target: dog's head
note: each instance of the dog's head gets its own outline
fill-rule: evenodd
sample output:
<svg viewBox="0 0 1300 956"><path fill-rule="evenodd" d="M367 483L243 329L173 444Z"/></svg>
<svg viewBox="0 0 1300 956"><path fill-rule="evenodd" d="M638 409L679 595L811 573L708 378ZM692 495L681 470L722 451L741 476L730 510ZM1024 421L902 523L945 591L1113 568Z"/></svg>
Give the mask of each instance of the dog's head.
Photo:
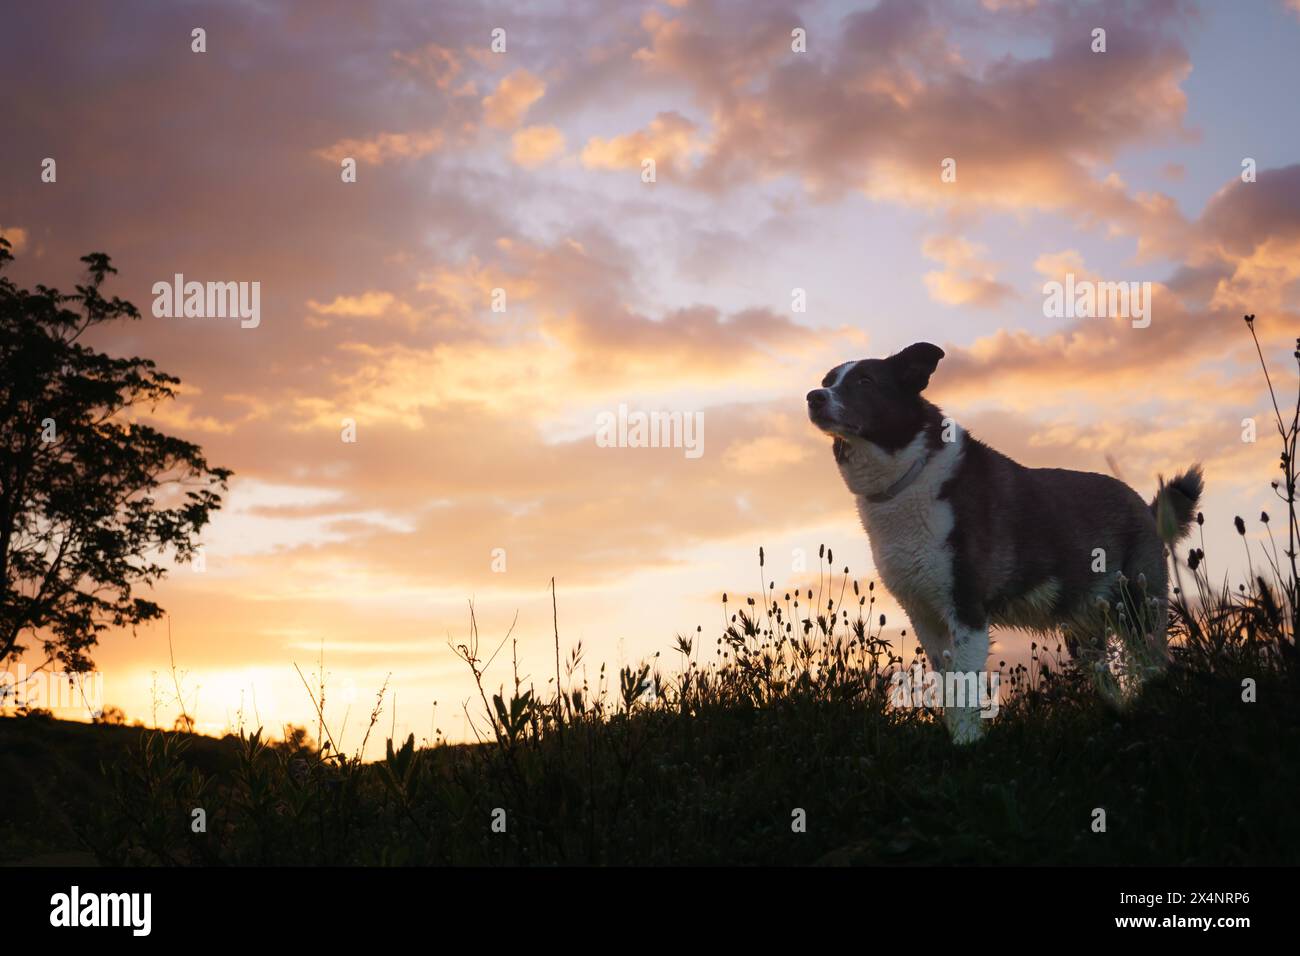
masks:
<svg viewBox="0 0 1300 956"><path fill-rule="evenodd" d="M813 424L826 433L845 440L867 440L889 451L894 451L907 445L924 429L931 406L921 395L944 352L931 343L916 343L887 358L846 362L827 373L820 386L807 394L808 414Z"/></svg>

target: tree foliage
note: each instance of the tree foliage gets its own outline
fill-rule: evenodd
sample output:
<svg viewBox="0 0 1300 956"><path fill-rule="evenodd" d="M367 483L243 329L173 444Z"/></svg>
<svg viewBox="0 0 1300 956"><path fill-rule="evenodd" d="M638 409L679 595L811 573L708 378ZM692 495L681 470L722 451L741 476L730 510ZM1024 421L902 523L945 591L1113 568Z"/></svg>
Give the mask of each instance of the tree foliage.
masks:
<svg viewBox="0 0 1300 956"><path fill-rule="evenodd" d="M82 343L86 331L119 320L139 320L140 314L130 302L102 296L101 285L114 270L106 254L82 256L89 276L71 295L40 285L29 291L0 274L0 586L0 666L36 646L44 652L42 665L57 662L67 671L85 671L94 666L89 653L106 627L129 627L160 616L163 608L137 593L164 577L168 563L193 559L198 547L198 534L220 504L230 470L208 466L199 446L163 433L138 419L175 395L179 380L158 370L148 358L114 358ZM9 243L0 236L0 272L13 260Z"/></svg>

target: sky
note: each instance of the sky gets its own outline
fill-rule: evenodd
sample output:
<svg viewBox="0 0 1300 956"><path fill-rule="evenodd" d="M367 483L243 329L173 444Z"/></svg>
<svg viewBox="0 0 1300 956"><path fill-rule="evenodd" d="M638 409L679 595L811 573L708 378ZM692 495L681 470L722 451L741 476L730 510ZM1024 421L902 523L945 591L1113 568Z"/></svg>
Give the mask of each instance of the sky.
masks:
<svg viewBox="0 0 1300 956"><path fill-rule="evenodd" d="M815 581L819 544L866 582L874 577L869 548L824 437L807 422L803 398L831 366L929 340L946 350L927 394L975 435L1025 464L1117 473L1149 499L1160 475L1204 462L1207 553L1217 575L1245 565L1231 519L1281 511L1268 486L1276 470L1269 401L1241 315L1252 312L1277 384L1290 388L1300 305L1300 2L1053 3L1042 0L884 0L875 4L728 2L69 4L55 1L8 8L0 41L0 231L14 246L13 280L72 288L82 254L105 251L119 270L108 289L140 307L143 318L101 330L92 344L114 354L147 356L183 381L179 399L144 415L235 471L224 506L203 534L203 571L178 565L154 592L168 619L100 640L103 699L138 720L171 724L178 685L201 731L317 722L295 664L313 681L324 659L327 720L344 750L356 750L381 687L381 731L466 740L479 707L469 672L447 644L466 640L472 600L485 648L513 635L523 678L541 688L555 671L550 579L555 578L561 650L583 645L589 676L661 653L660 668L674 670L673 637L702 629L705 658L725 619L719 597ZM185 280L260 283L260 321L154 315L154 283ZM1047 316L1043 286L1070 273L1082 281L1150 283L1149 318ZM621 408L701 417L700 449L601 446L596 424ZM997 633L994 658L1021 659L1030 638ZM513 681L508 646L487 671L490 687ZM889 638L906 620L886 598ZM1250 417L1260 441L1242 441Z"/></svg>

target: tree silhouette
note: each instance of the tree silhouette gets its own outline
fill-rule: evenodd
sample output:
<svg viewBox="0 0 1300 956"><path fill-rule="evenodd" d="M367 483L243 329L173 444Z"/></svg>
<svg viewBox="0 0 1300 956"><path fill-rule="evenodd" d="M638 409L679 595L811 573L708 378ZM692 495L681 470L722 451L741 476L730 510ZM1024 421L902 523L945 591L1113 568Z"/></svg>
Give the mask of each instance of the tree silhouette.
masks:
<svg viewBox="0 0 1300 956"><path fill-rule="evenodd" d="M46 654L38 669L56 662L72 673L92 669L89 652L107 626L131 626L161 616L162 607L134 593L164 577L166 552L185 562L196 554L198 533L220 505L230 470L208 467L199 447L132 420L131 409L149 409L174 396L178 379L160 372L149 359L111 357L79 342L86 330L119 319L140 318L132 303L100 295L105 276L116 272L106 254L83 256L90 277L69 296L39 284L29 292L0 275L0 586L0 667L30 649L23 641L34 639ZM10 244L0 236L0 272L13 260Z"/></svg>

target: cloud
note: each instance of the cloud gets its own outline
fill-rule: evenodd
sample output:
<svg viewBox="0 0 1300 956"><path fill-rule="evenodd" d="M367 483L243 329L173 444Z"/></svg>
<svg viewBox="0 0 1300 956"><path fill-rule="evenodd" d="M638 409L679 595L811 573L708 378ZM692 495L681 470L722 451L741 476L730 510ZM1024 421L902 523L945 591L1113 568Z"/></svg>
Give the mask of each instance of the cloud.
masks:
<svg viewBox="0 0 1300 956"><path fill-rule="evenodd" d="M545 94L545 85L539 78L527 70L519 69L504 77L493 93L483 99L485 121L491 126L503 129L511 129L519 125L529 108Z"/></svg>
<svg viewBox="0 0 1300 956"><path fill-rule="evenodd" d="M1068 273L1073 273L1077 276L1087 276L1083 257L1077 249L1069 249L1051 253L1043 253L1036 258L1034 264L1035 271L1046 278L1052 280L1061 280Z"/></svg>
<svg viewBox="0 0 1300 956"><path fill-rule="evenodd" d="M311 299L307 306L316 312L328 315L374 317L381 315L394 305L396 299L391 292L371 290L357 296L343 296L337 297L329 303L323 304Z"/></svg>
<svg viewBox="0 0 1300 956"><path fill-rule="evenodd" d="M442 130L431 129L422 132L404 133L382 133L370 138L346 138L317 151L317 155L337 163L346 158L354 158L361 162L376 165L382 165L392 160L417 158L435 151L443 145L444 139Z"/></svg>
<svg viewBox="0 0 1300 956"><path fill-rule="evenodd" d="M534 168L548 161L563 151L565 140L562 132L554 126L530 126L516 132L512 138L512 158L517 164L526 168Z"/></svg>
<svg viewBox="0 0 1300 956"><path fill-rule="evenodd" d="M1253 347L1242 326L1241 315L1256 312L1267 319L1256 326L1267 346L1290 350L1294 341L1294 321L1300 314L1300 165L1261 171L1255 183L1232 182L1219 190L1187 232L1188 264L1165 283L1152 282L1151 327L1134 329L1128 319L1079 318L1052 330L1001 329L964 347L954 347L945 361L944 387L956 394L978 395L992 379L999 382L1008 401L1031 407L1038 392L1083 394L1095 408L1121 409L1140 399L1178 408L1212 401L1218 407L1245 408L1259 396ZM1087 267L1077 249L1039 255L1034 268L1046 278L1059 280L1070 271L1079 279L1111 280L1132 278L1099 275Z"/></svg>
<svg viewBox="0 0 1300 956"><path fill-rule="evenodd" d="M645 159L654 159L657 170L674 170L683 166L694 148L693 139L697 126L676 111L659 113L645 129L610 139L592 136L582 151L581 160L586 168L612 170L641 167Z"/></svg>
<svg viewBox="0 0 1300 956"><path fill-rule="evenodd" d="M944 269L925 273L924 280L932 298L944 304L956 306L970 305L988 308L998 305L1015 295L1014 290L1007 284L997 280L995 266L980 257L988 250L959 236L933 235L923 241L922 252L927 257L943 263Z"/></svg>
<svg viewBox="0 0 1300 956"><path fill-rule="evenodd" d="M453 50L435 43L431 43L417 49L409 51L393 51L392 60L411 75L431 82L436 89L446 92L450 90L454 81L461 73L461 59Z"/></svg>
<svg viewBox="0 0 1300 956"><path fill-rule="evenodd" d="M307 304L316 315L338 317L412 316L426 313L412 298L418 294L435 296L443 312L437 342L393 342L358 333L338 345L332 354L329 383L293 400L298 428L328 427L347 416L397 423L416 431L428 426L428 416L470 407L537 425L584 407L667 390L693 389L704 394L734 397L738 390L762 386L774 367L808 363L821 372L840 342L819 340L791 318L757 307L728 313L709 305L682 306L649 316L627 306L635 254L602 234L544 244L514 241L498 243L489 262L473 259L427 277L416 291L403 297L379 290ZM508 306L502 322L486 325L482 320L493 287L506 290Z"/></svg>
<svg viewBox="0 0 1300 956"><path fill-rule="evenodd" d="M735 441L726 450L727 464L740 474L757 475L800 463L809 457L810 451L808 443L789 436L765 435L752 439Z"/></svg>
<svg viewBox="0 0 1300 956"><path fill-rule="evenodd" d="M8 240L12 247L11 251L16 254L20 252L27 246L28 236L26 229L18 227L6 227L0 224L0 236Z"/></svg>
<svg viewBox="0 0 1300 956"><path fill-rule="evenodd" d="M1093 12L1065 5L1005 4L998 17L1019 17L1022 30L1042 35L1051 45L1047 54L1004 55L981 63L968 59L951 34L950 5L910 0L883 0L873 8L852 13L823 41L814 35L807 55L790 51L790 23L799 19L783 11L722 4L687 8L671 16L653 12L642 19L647 41L637 55L649 77L688 83L711 122L697 136L701 155L688 180L701 189L720 191L784 175L796 176L809 192L826 199L854 190L880 201L962 209L1065 211L1081 222L1141 235L1146 253L1178 242L1184 224L1172 200L1159 194L1131 193L1118 177L1100 172L1122 147L1133 144L1185 140L1186 96L1180 86L1190 72L1190 58L1177 37L1185 5L1165 2L1147 10L1116 6L1107 12L1108 50L1094 55L1089 46ZM942 182L939 163L948 157L956 161L956 182Z"/></svg>
<svg viewBox="0 0 1300 956"><path fill-rule="evenodd" d="M599 231L584 236L548 244L516 242L501 247L499 265L505 287L527 289L527 293L511 297L536 311L537 329L545 341L563 349L568 357L568 373L575 384L594 388L617 382L630 389L640 383L675 381L682 387L740 381L778 360L823 353L831 343L814 340L805 326L765 308L747 308L728 313L707 304L679 306L651 316L628 306L639 254Z"/></svg>
<svg viewBox="0 0 1300 956"><path fill-rule="evenodd" d="M1207 205L1193 232L1197 246L1189 256L1190 265L1215 274L1214 287L1208 303L1214 309L1231 312L1296 313L1300 289L1300 164L1259 171L1256 182L1246 183L1236 178L1219 190Z"/></svg>
<svg viewBox="0 0 1300 956"><path fill-rule="evenodd" d="M1206 242L1217 244L1226 257L1246 257L1271 240L1289 242L1300 238L1300 163L1281 168L1260 170L1255 183L1245 183L1236 177L1217 192L1207 205L1198 224L1200 233Z"/></svg>
<svg viewBox="0 0 1300 956"><path fill-rule="evenodd" d="M326 594L342 576L363 572L382 591L413 587L446 588L458 597L467 591L510 587L515 580L543 581L553 573L572 587L611 583L633 571L668 562L692 545L728 537L746 525L746 507L764 513L769 526L798 527L801 522L848 510L825 439L808 426L801 409L782 404L704 408L704 457L688 460L680 449L602 448L594 440L594 416L580 435L562 442L547 441L512 408L488 409L464 403L447 409L445 414L428 414L416 435L395 422L374 421L358 413L358 443L350 447L337 442L337 421L329 429L339 457L349 463L345 480L300 482L321 502L305 512L267 511L268 530L301 527L290 544L251 566L293 565L298 580L312 580ZM257 514L241 506L238 525L216 529L214 552L223 551L222 540L239 541L244 554L267 536L251 528ZM506 548L512 576L493 579L489 560L494 547ZM385 517L342 523L382 500ZM312 441L309 433L283 441L287 449ZM825 468L808 469L811 458L822 458Z"/></svg>
<svg viewBox="0 0 1300 956"><path fill-rule="evenodd" d="M414 327L419 322L420 312L390 292L378 290L369 290L356 296L338 296L326 304L308 299L307 306L314 314L305 320L309 328L328 328L330 318L391 319L398 320L410 327Z"/></svg>

